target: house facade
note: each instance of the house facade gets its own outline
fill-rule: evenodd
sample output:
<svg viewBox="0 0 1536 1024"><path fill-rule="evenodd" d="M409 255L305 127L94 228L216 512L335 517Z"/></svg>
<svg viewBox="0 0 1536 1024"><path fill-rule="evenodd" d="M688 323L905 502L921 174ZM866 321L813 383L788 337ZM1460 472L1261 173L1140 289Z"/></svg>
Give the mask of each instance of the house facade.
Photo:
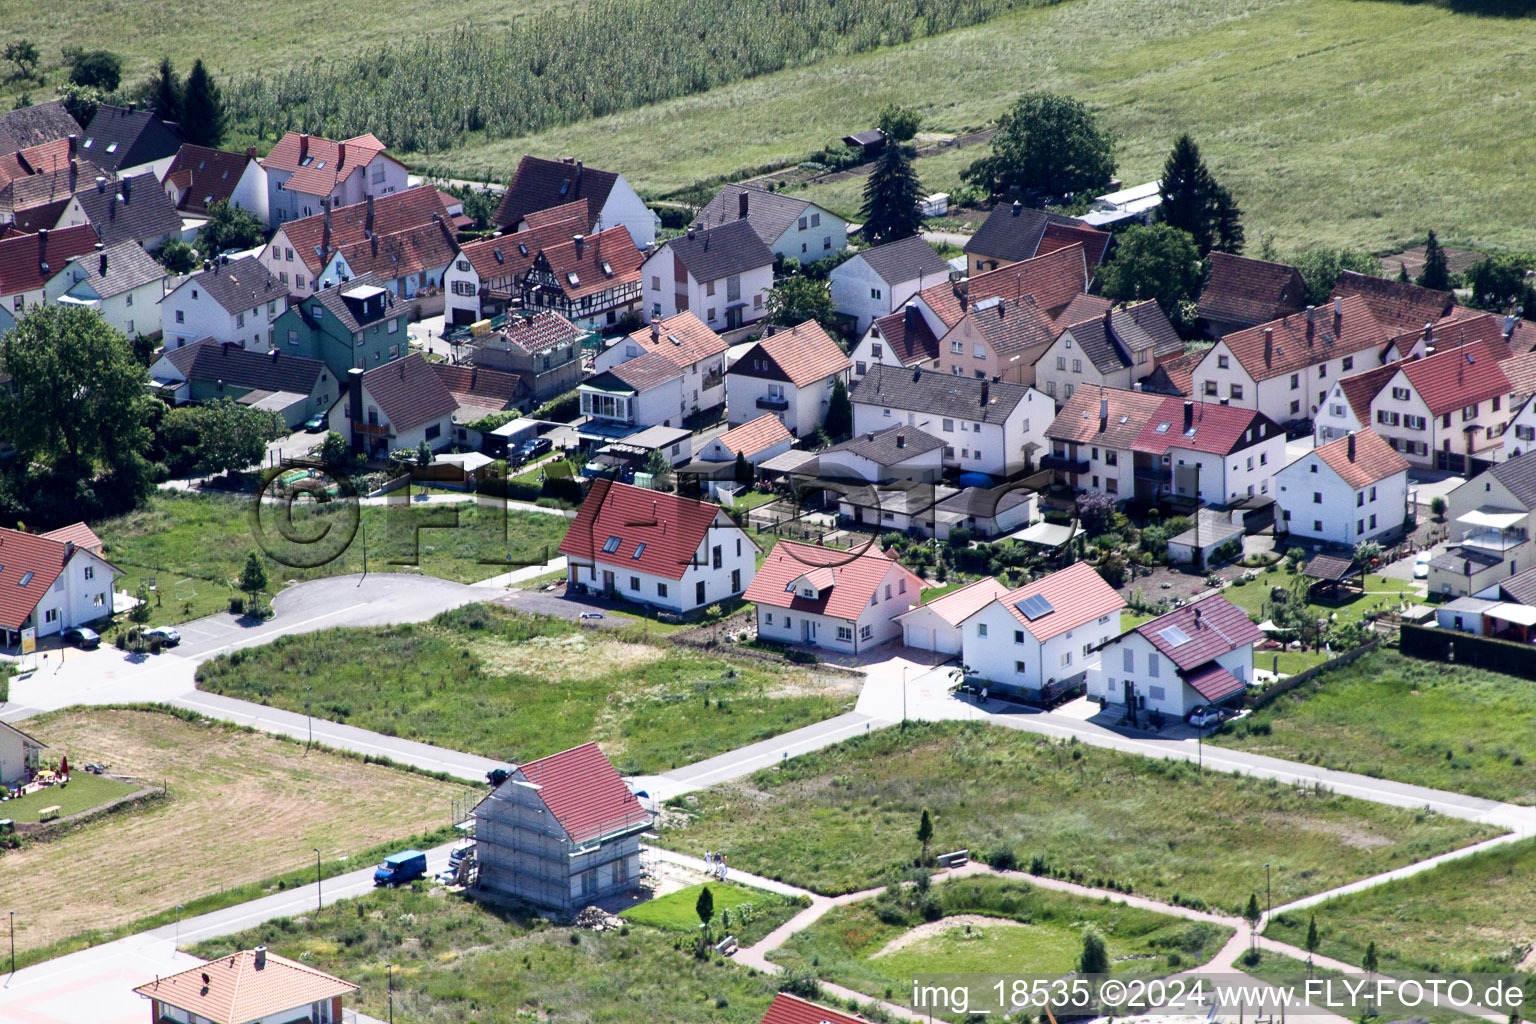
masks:
<svg viewBox="0 0 1536 1024"><path fill-rule="evenodd" d="M641 428L680 425L687 412L682 371L658 353L648 353L584 379L578 387L581 413L610 426Z"/></svg>
<svg viewBox="0 0 1536 1024"><path fill-rule="evenodd" d="M1172 497L1213 505L1228 505L1271 494L1274 475L1285 463L1285 433L1273 420L1254 410L1198 402L1189 399L1165 398L1133 442L1137 497L1157 501Z"/></svg>
<svg viewBox="0 0 1536 1024"><path fill-rule="evenodd" d="M148 1001L152 1024L341 1024L353 1015L344 1009L345 998L357 992L358 986L304 964L269 952L263 945L252 950L240 951L136 987L133 991Z"/></svg>
<svg viewBox="0 0 1536 1024"><path fill-rule="evenodd" d="M594 364L595 371L602 372L648 353L654 353L674 364L681 371L685 405L689 413L715 408L725 402L725 362L726 346L723 340L690 310L665 320L655 320L646 328L616 340L597 355Z"/></svg>
<svg viewBox="0 0 1536 1024"><path fill-rule="evenodd" d="M847 551L781 540L769 553L744 599L756 603L758 637L790 644L800 644L847 653L859 653L901 636L901 624L895 619L920 598L922 579L874 546Z"/></svg>
<svg viewBox="0 0 1536 1024"><path fill-rule="evenodd" d="M590 233L622 225L628 230L635 246L644 250L654 244L658 217L645 204L622 174L584 166L583 161L576 159L555 160L526 155L520 161L494 217L495 224L507 233L519 232L535 226L536 215L567 204L583 202L587 208L586 224L577 230Z"/></svg>
<svg viewBox="0 0 1536 1024"><path fill-rule="evenodd" d="M140 335L152 337L160 330L159 303L163 294L167 276L163 267L135 241L124 241L91 254L74 258L45 285L45 300L81 306L95 310L114 328L130 338Z"/></svg>
<svg viewBox="0 0 1536 1024"><path fill-rule="evenodd" d="M690 309L713 330L731 330L764 317L766 297L773 286L774 254L744 219L704 231L690 229L685 236L671 239L647 258L642 267L644 302L651 318L668 318Z"/></svg>
<svg viewBox="0 0 1536 1024"><path fill-rule="evenodd" d="M48 282L73 259L88 257L96 252L99 236L89 224L63 230L44 229L31 233L0 237L0 302L17 320L30 308L43 302Z"/></svg>
<svg viewBox="0 0 1536 1024"><path fill-rule="evenodd" d="M740 184L726 184L699 213L694 222L696 229L707 230L739 220L748 222L761 240L779 257L796 259L802 263L812 263L842 251L847 246L847 222L824 208L808 200Z"/></svg>
<svg viewBox="0 0 1536 1024"><path fill-rule="evenodd" d="M513 314L497 329L474 340L471 361L477 366L523 375L528 378L536 403L570 390L582 379L581 351L584 332L557 313L547 311L530 315Z"/></svg>
<svg viewBox="0 0 1536 1024"><path fill-rule="evenodd" d="M866 332L874 321L902 309L908 300L927 287L946 281L950 273L950 266L919 234L862 250L833 269L829 277L829 287L834 306L840 313L855 318L855 331Z"/></svg>
<svg viewBox="0 0 1536 1024"><path fill-rule="evenodd" d="M289 130L261 162L268 184L267 205L272 226L320 214L325 210L360 204L368 197L378 198L408 189L408 168L387 153L385 145L371 134L338 141Z"/></svg>
<svg viewBox="0 0 1536 1024"><path fill-rule="evenodd" d="M215 202L226 202L232 207L247 210L265 224L269 222L267 175L253 149L236 154L184 142L159 179L168 199L185 216L206 217Z"/></svg>
<svg viewBox="0 0 1536 1024"><path fill-rule="evenodd" d="M743 594L754 580L757 545L715 504L601 479L594 484L558 550L568 558L573 585L677 613L692 612Z"/></svg>
<svg viewBox="0 0 1536 1024"><path fill-rule="evenodd" d="M1051 344L1039 354L1033 372L1034 385L1059 402L1066 402L1082 387L1100 386L1126 389L1150 376L1162 362L1183 354L1183 343L1157 303L1151 300L1120 309L1107 311L1059 330Z"/></svg>
<svg viewBox="0 0 1536 1024"><path fill-rule="evenodd" d="M48 746L9 723L0 722L0 788L28 782L42 764L42 752Z"/></svg>
<svg viewBox="0 0 1536 1024"><path fill-rule="evenodd" d="M961 625L965 619L985 605L1009 592L1009 588L989 575L896 616L903 629L903 644L910 648L949 654L960 654L962 650L963 631Z"/></svg>
<svg viewBox="0 0 1536 1024"><path fill-rule="evenodd" d="M115 577L123 573L100 556L97 551L72 541L9 529L0 529L0 542L8 553L0 570L0 585L10 597L0 604L0 633L8 647L20 644L22 630L33 628L39 637L58 634L64 630L106 618L113 614L113 590Z"/></svg>
<svg viewBox="0 0 1536 1024"><path fill-rule="evenodd" d="M205 338L234 343L253 351L285 350L288 346L286 335L283 344L274 345L273 321L288 309L289 293L258 258L247 256L231 262L217 261L206 270L181 278L159 304L159 320L166 349L177 348Z"/></svg>
<svg viewBox="0 0 1536 1024"><path fill-rule="evenodd" d="M847 378L850 362L835 341L813 320L792 328L773 331L747 350L726 372L727 417L732 427L750 421L765 412L773 413L791 433L801 438L814 432L823 421L836 381Z"/></svg>
<svg viewBox="0 0 1536 1024"><path fill-rule="evenodd" d="M522 307L533 312L552 311L589 331L613 327L624 314L638 314L642 299L640 270L643 258L625 227L615 226L589 237L580 234L539 251L521 282Z"/></svg>
<svg viewBox="0 0 1536 1024"><path fill-rule="evenodd" d="M279 348L269 353L257 353L232 343L207 338L181 347L167 347L150 367L149 376L161 396L178 405L190 402L210 402L228 398L278 413L290 429L299 427L312 417L329 412L339 396L339 384L322 361L284 354Z"/></svg>
<svg viewBox="0 0 1536 1024"><path fill-rule="evenodd" d="M1536 565L1536 518L1536 453L1528 453L1495 465L1466 481L1447 495L1448 551L1431 559L1427 584L1432 594L1468 597Z"/></svg>
<svg viewBox="0 0 1536 1024"><path fill-rule="evenodd" d="M444 382L420 353L413 353L367 371L357 368L349 370L345 380L348 388L347 401L338 403L330 410L330 429L350 439L351 449L373 459L384 458L392 451L417 449L424 442L433 452L445 449L453 443L453 417L459 405Z"/></svg>
<svg viewBox="0 0 1536 1024"><path fill-rule="evenodd" d="M280 313L272 323L273 347L288 354L324 361L336 379L345 380L350 369L371 370L408 352L406 312L396 296L373 277L366 277L318 291Z"/></svg>
<svg viewBox="0 0 1536 1024"><path fill-rule="evenodd" d="M311 215L281 223L258 257L296 299L307 296L329 284L342 283L344 277L359 277L374 261L372 241L379 237L398 240L384 249L386 258L400 254L400 240L415 237L411 232L434 225L434 218L444 223L451 221L440 193L427 184L378 196L366 195L349 205L323 208ZM380 279L395 281L406 275L386 268ZM431 261L440 274L447 256ZM418 260L417 274L428 261ZM427 245L436 246L435 239L427 238ZM347 254L359 264L354 268Z"/></svg>
<svg viewBox="0 0 1536 1024"><path fill-rule="evenodd" d="M1075 392L1046 430L1050 451L1040 464L1054 470L1072 490L1104 494L1117 501L1136 497L1137 483L1135 443L1144 428L1163 407L1164 397L1138 391L1088 388ZM1150 486L1160 483L1166 475L1159 466Z"/></svg>
<svg viewBox="0 0 1536 1024"><path fill-rule="evenodd" d="M1383 538L1402 528L1406 521L1409 462L1368 427L1322 445L1276 473L1276 497L1284 529L1294 535L1350 547L1362 541Z"/></svg>

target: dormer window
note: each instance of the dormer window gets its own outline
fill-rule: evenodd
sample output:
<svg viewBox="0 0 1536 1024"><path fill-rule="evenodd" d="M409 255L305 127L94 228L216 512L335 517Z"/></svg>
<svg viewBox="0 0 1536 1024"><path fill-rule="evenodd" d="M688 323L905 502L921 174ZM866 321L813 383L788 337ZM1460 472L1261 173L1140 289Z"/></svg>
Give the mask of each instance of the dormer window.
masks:
<svg viewBox="0 0 1536 1024"><path fill-rule="evenodd" d="M612 553L617 550L621 542L621 538L617 536L610 536L605 542L602 548L603 553Z"/></svg>

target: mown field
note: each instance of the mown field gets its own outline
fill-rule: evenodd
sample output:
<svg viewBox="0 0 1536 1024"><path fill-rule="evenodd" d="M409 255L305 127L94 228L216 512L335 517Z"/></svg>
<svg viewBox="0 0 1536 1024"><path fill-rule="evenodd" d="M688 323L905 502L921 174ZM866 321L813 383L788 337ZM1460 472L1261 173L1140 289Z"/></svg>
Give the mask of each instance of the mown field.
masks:
<svg viewBox="0 0 1536 1024"><path fill-rule="evenodd" d="M18 952L45 946L82 931L107 929L216 893L298 869L314 880L314 846L329 863L451 823L451 799L468 791L466 787L317 750L305 754L303 747L262 734L152 711L91 709L57 712L28 721L28 731L75 763L109 761L113 771L168 786L169 796L88 822L54 839L0 854L0 889L16 913Z"/></svg>
<svg viewBox="0 0 1536 1024"><path fill-rule="evenodd" d="M1369 943L1375 943L1383 972L1501 972L1517 967L1526 972L1532 968L1532 920L1536 918L1536 844L1528 839L1459 859L1424 872L1328 902L1315 908L1320 954L1359 966ZM1265 936L1303 947L1310 911L1278 915L1265 930Z"/></svg>
<svg viewBox="0 0 1536 1024"><path fill-rule="evenodd" d="M635 904L621 911L619 916L634 924L697 937L700 923L696 908L701 891L706 887L710 890L714 914L711 924L715 936L734 935L742 948L750 947L803 909L800 900L741 885L726 883L708 883L688 886L663 896Z"/></svg>
<svg viewBox="0 0 1536 1024"><path fill-rule="evenodd" d="M877 998L906 1002L915 974L988 974L1004 970L1021 975L1059 975L1075 969L1086 929L1092 929L1104 938L1115 974L1162 974L1202 964L1218 951L1231 933L1230 929L1112 903L1089 900L997 877L983 877L933 885L926 893L913 889L833 909L769 956L789 970L840 984Z"/></svg>
<svg viewBox="0 0 1536 1024"><path fill-rule="evenodd" d="M1195 136L1215 174L1231 186L1246 215L1250 246L1271 235L1281 253L1313 243L1346 244L1386 251L1416 241L1432 226L1445 242L1499 248L1536 248L1536 197L1524 187L1523 170L1536 156L1536 138L1493 126L1526 123L1536 116L1536 93L1522 87L1527 55L1536 44L1536 19L1481 16L1427 4L1363 0L1083 0L1046 10L1016 12L933 38L815 64L525 137L461 147L443 159L469 176L509 172L522 152L584 156L590 163L622 169L636 187L662 193L703 179L803 157L868 124L886 103L904 103L922 111L924 130L957 132L991 123L1025 87L1069 92L1095 107L1120 140L1118 176L1131 183L1155 178L1174 137L1186 129ZM975 149L918 162L929 190L950 189ZM828 201L846 212L857 191L848 183L831 188Z"/></svg>
<svg viewBox="0 0 1536 1024"><path fill-rule="evenodd" d="M381 1020L389 1010L388 977L392 966L394 1020L432 1024L471 1021L481 1024L520 1024L533 1019L559 1024L758 1024L778 987L774 977L693 956L695 937L637 925L601 933L550 926L547 922L436 890L425 892L402 889L377 891L295 919L283 919L193 948L196 955L211 958L259 945L359 984L361 990L347 1005Z"/></svg>
<svg viewBox="0 0 1536 1024"><path fill-rule="evenodd" d="M686 811L664 827L662 842L695 853L724 849L733 866L819 891L837 894L881 884L920 856L915 831L924 808L933 814L933 852L969 848L973 857L995 860L1005 847L1025 870L1038 864L1078 882L1143 894L1168 902L1200 901L1236 914L1252 892L1264 890L1265 864L1271 864L1275 905L1496 835L1486 826L1275 783L1200 771L1192 765L1132 756L971 723L947 723L878 731L682 799Z"/></svg>
<svg viewBox="0 0 1536 1024"><path fill-rule="evenodd" d="M1396 651L1379 649L1351 664L1327 673L1211 737L1209 742L1276 757L1492 799L1530 804L1536 801L1536 689L1529 681L1480 669L1405 657Z"/></svg>
<svg viewBox="0 0 1536 1024"><path fill-rule="evenodd" d="M526 761L595 739L622 772L662 772L847 711L856 697L858 679L704 654L639 630L585 630L565 620L514 612L498 605L475 605L447 612L428 623L376 629L335 629L281 638L271 644L219 657L199 667L198 684L202 689L302 712L311 686L314 715L375 731L511 761Z"/></svg>

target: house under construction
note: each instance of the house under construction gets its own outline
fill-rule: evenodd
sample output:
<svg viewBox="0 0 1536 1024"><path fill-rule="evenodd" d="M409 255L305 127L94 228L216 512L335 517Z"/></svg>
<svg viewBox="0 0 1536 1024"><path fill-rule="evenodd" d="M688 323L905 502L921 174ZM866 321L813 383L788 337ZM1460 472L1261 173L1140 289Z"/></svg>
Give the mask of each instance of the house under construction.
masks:
<svg viewBox="0 0 1536 1024"><path fill-rule="evenodd" d="M598 900L636 888L641 876L640 836L650 827L651 818L595 743L588 743L512 769L511 775L474 809L478 889L570 914Z"/></svg>

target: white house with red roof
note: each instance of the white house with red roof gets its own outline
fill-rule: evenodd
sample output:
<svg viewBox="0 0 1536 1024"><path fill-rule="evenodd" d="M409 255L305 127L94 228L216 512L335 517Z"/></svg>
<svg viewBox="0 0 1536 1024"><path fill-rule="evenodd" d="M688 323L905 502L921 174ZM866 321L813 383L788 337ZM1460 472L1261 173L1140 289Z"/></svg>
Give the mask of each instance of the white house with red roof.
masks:
<svg viewBox="0 0 1536 1024"><path fill-rule="evenodd" d="M695 478L711 497L718 497L719 488L736 486L736 460L739 454L750 467L790 451L795 441L786 428L772 413L764 413L755 419L717 435L707 442L696 458L682 472Z"/></svg>
<svg viewBox="0 0 1536 1024"><path fill-rule="evenodd" d="M260 945L142 985L132 990L150 1002L151 1024L342 1024L344 998L358 991L358 986L302 963L269 952Z"/></svg>
<svg viewBox="0 0 1536 1024"><path fill-rule="evenodd" d="M1073 685L1097 659L1096 647L1120 633L1120 613L1126 602L1089 564L1080 562L1044 578L995 597L961 620L962 658L967 677L984 686L1033 697L1049 697Z"/></svg>
<svg viewBox="0 0 1536 1024"><path fill-rule="evenodd" d="M567 557L572 585L680 613L690 612L741 595L753 581L758 547L716 504L605 480L594 483L558 550Z"/></svg>
<svg viewBox="0 0 1536 1024"><path fill-rule="evenodd" d="M1270 417L1251 409L1170 397L1153 413L1133 442L1138 496L1159 500L1171 496L1200 500L1206 504L1225 505L1271 494L1273 476L1285 463L1285 432Z"/></svg>
<svg viewBox="0 0 1536 1024"><path fill-rule="evenodd" d="M110 616L113 611L113 582L123 572L108 562L95 550L74 540L81 523L50 535L27 533L10 529L0 529L0 635L8 646L19 643L22 629L35 628L38 636L46 636Z"/></svg>
<svg viewBox="0 0 1536 1024"><path fill-rule="evenodd" d="M1239 700L1253 678L1253 647L1263 636L1246 612L1217 594L1152 619L1114 638L1099 651L1098 663L1088 671L1088 696L1105 704L1119 704L1140 714L1154 712L1180 720L1197 706L1227 705Z"/></svg>
<svg viewBox="0 0 1536 1024"><path fill-rule="evenodd" d="M782 540L770 552L744 597L755 604L759 637L785 643L804 644L847 653L858 653L901 636L901 625L895 618L919 600L923 581L893 558L874 547L844 550Z"/></svg>
<svg viewBox="0 0 1536 1024"><path fill-rule="evenodd" d="M723 339L691 311L685 311L669 318L652 320L648 327L617 339L596 356L594 368L599 372L612 369L622 363L652 352L666 359L682 370L684 394L689 412L715 408L725 403L725 357L727 347Z"/></svg>
<svg viewBox="0 0 1536 1024"><path fill-rule="evenodd" d="M366 197L377 197L405 190L408 186L408 168L387 153L385 144L370 134L339 141L292 131L286 133L260 162L267 178L270 225L319 214L325 209L362 203Z"/></svg>
<svg viewBox="0 0 1536 1024"><path fill-rule="evenodd" d="M756 418L765 411L773 413L797 438L807 436L822 424L836 380L846 381L851 364L839 345L813 320L789 329L772 329L732 364L726 375L727 414L732 427Z"/></svg>
<svg viewBox="0 0 1536 1024"><path fill-rule="evenodd" d="M1276 499L1282 514L1276 531L1283 527L1293 535L1349 546L1386 535L1401 528L1406 521L1409 463L1372 429L1366 428L1322 445L1278 472L1276 479Z"/></svg>
<svg viewBox="0 0 1536 1024"><path fill-rule="evenodd" d="M569 914L599 900L633 889L640 881L640 836L651 826L651 818L596 743L589 743L512 768L508 777L474 808L477 888Z"/></svg>
<svg viewBox="0 0 1536 1024"><path fill-rule="evenodd" d="M904 646L958 655L962 649L962 621L985 605L1009 592L1009 587L992 577L985 577L896 616L902 628Z"/></svg>

